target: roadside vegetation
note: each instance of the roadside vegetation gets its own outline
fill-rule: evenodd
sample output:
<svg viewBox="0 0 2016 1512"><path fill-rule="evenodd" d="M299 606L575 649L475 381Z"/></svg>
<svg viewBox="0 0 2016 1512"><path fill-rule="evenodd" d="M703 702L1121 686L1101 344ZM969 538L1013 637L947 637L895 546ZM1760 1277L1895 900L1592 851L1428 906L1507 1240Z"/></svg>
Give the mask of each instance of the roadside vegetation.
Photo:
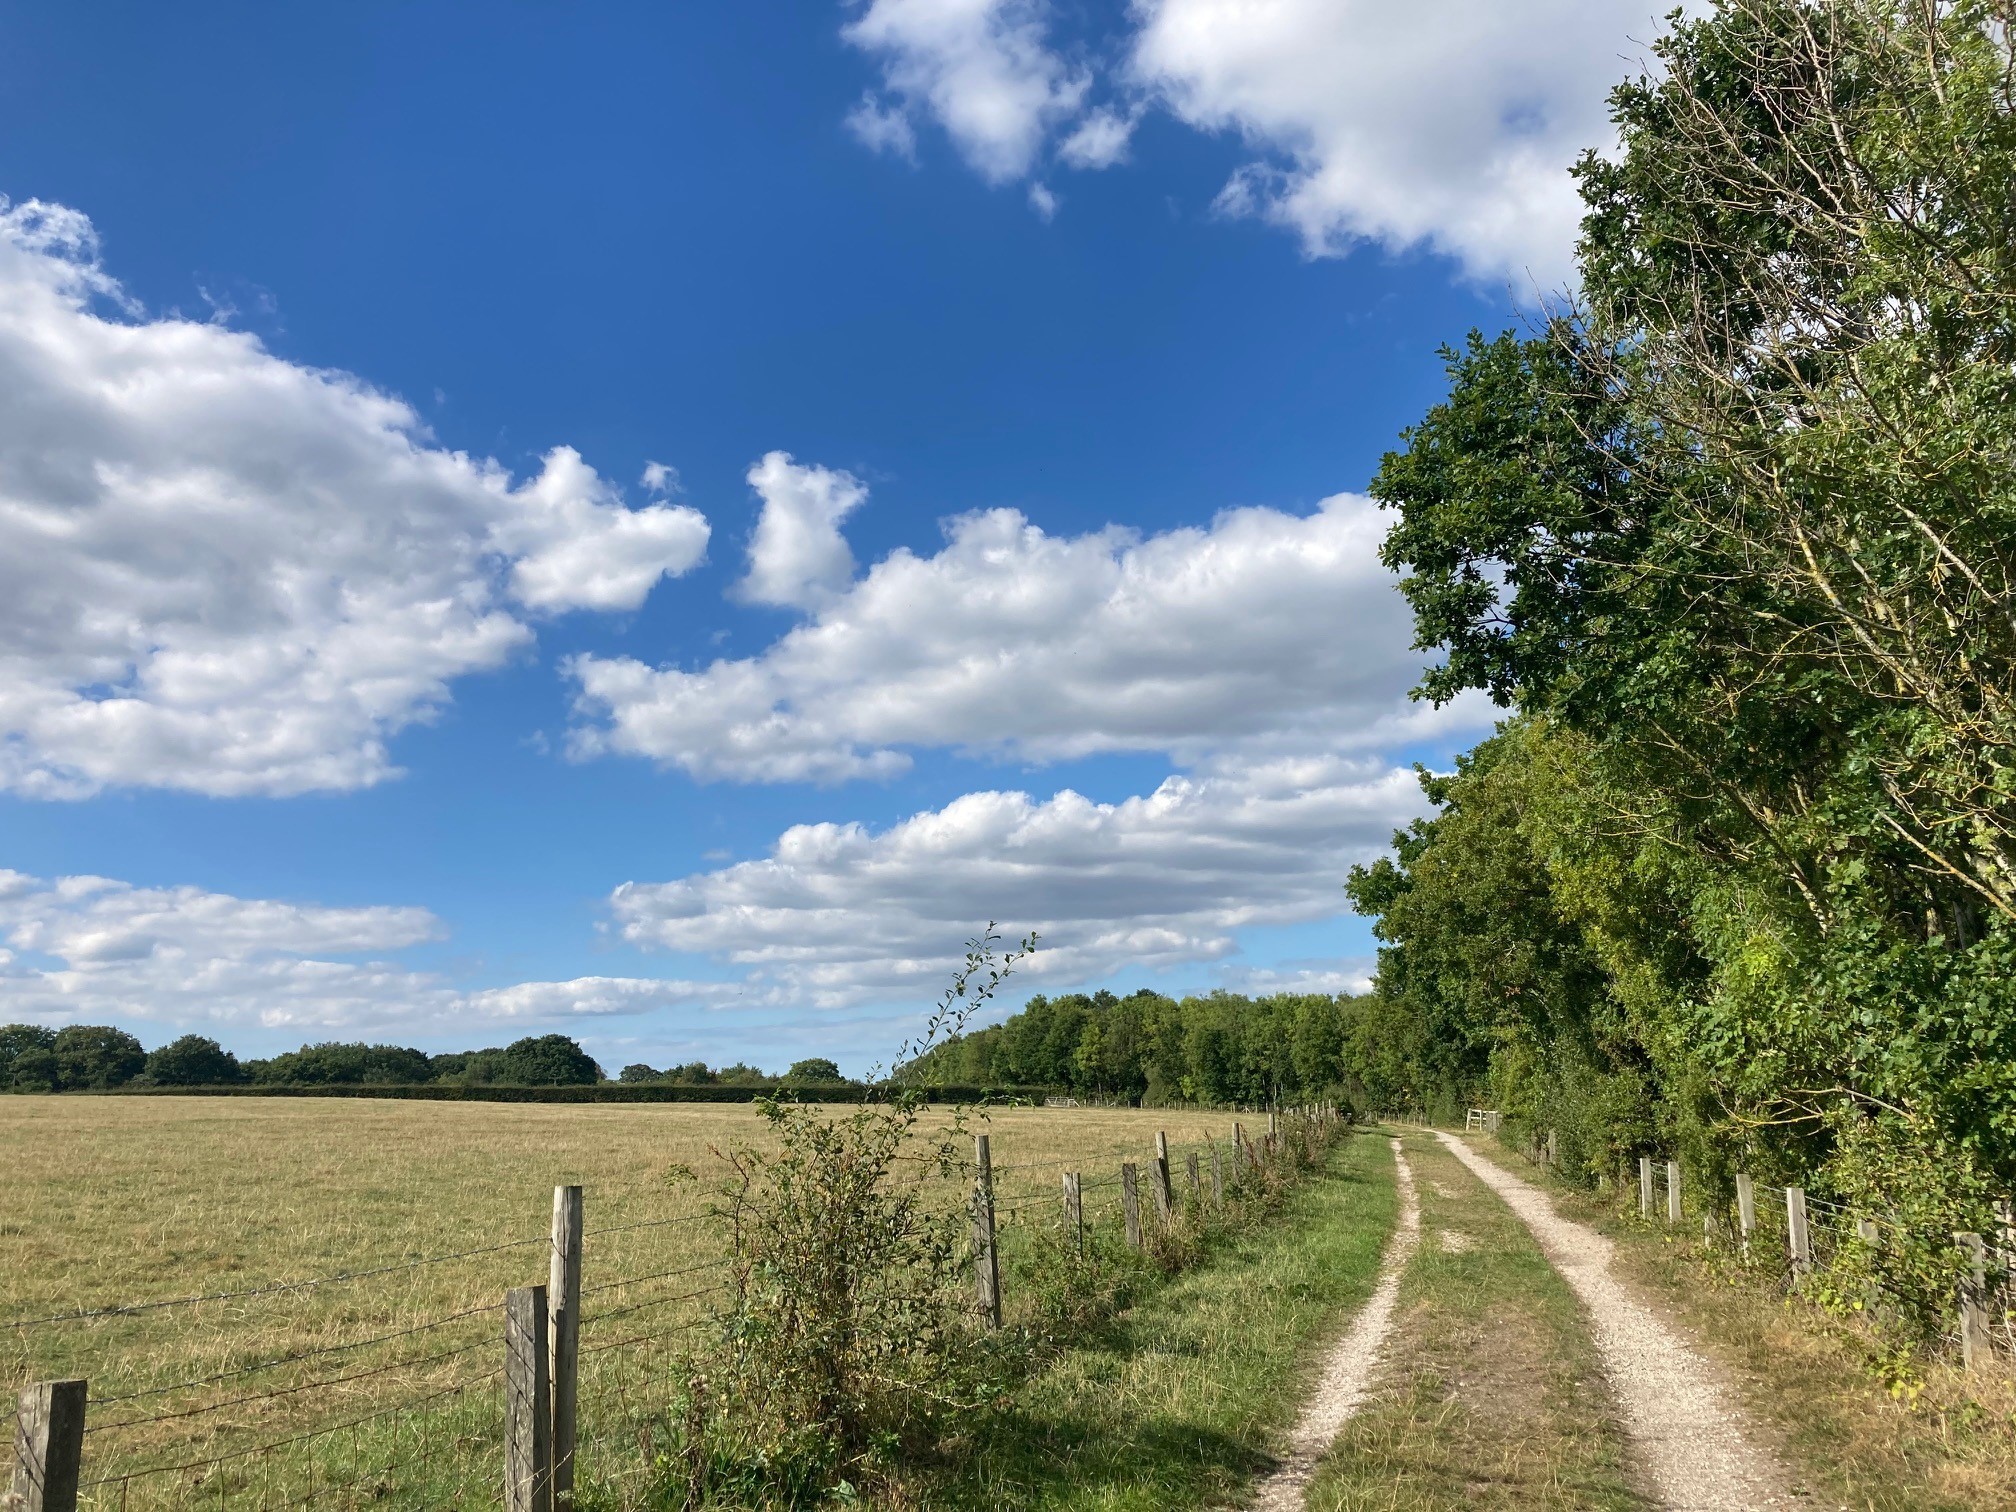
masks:
<svg viewBox="0 0 2016 1512"><path fill-rule="evenodd" d="M1372 490L1394 513L1384 551L1414 609L1428 699L1485 691L1511 711L1498 733L1423 785L1437 811L1396 838L1395 857L1355 871L1350 894L1384 941L1376 984L1396 1053L1371 1091L1378 1107L1500 1108L1513 1131L1557 1134L1563 1167L1586 1184L1625 1171L1638 1153L1678 1154L1699 1191L1723 1199L1740 1169L1894 1225L1876 1264L1891 1295L1918 1298L1897 1323L1936 1346L1952 1306L1955 1231L1996 1232L1995 1203L2016 1189L2016 322L2016 85L2009 0L1724 0L1657 43L1657 67L1613 93L1621 151L1577 170L1585 206L1577 297L1528 331L1472 337L1448 353L1450 391L1383 463Z"/></svg>

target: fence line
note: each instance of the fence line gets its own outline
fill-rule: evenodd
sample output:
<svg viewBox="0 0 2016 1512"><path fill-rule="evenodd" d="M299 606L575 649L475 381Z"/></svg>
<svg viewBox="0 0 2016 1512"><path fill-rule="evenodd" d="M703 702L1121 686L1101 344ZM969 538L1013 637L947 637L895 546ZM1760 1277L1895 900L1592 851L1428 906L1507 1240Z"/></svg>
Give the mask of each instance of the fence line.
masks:
<svg viewBox="0 0 2016 1512"><path fill-rule="evenodd" d="M493 1460L508 1441L514 1473L486 1476L508 1509L546 1506L518 1473L530 1454L555 1512L572 1507L574 1420L581 1359L630 1360L629 1351L690 1333L714 1321L707 1312L607 1339L612 1321L651 1311L692 1305L733 1290L738 1283L725 1254L581 1285L583 1241L723 1219L718 1209L584 1228L579 1187L556 1190L552 1232L350 1271L164 1299L82 1308L0 1324L21 1332L200 1305L298 1294L466 1259L544 1248L552 1260L552 1286L518 1288L508 1300L470 1306L362 1337L303 1348L181 1379L95 1396L83 1380L30 1387L17 1420L17 1452L67 1460L71 1483L95 1505L127 1508L136 1493L152 1506L155 1492L178 1506L192 1495L223 1508L240 1495L265 1508L310 1505L352 1492L374 1503L399 1488L429 1497L426 1505L463 1504L477 1458ZM950 1196L970 1184L974 1229L963 1264L990 1273L979 1291L981 1316L1000 1325L1000 1235L1074 1230L1081 1248L1090 1225L1141 1250L1212 1205L1223 1140L1172 1142L1157 1134L1153 1153L1111 1175L1084 1177L1065 1159L992 1163L982 1134L974 1163L934 1159ZM506 1363L339 1420L242 1444L233 1436L279 1422L259 1422L264 1404L351 1398L362 1383L427 1372L498 1344L498 1331L421 1353L193 1403L174 1403L174 1396L420 1337L502 1313ZM1229 1185L1249 1182L1287 1149L1271 1117L1267 1135L1249 1138L1235 1126ZM75 1442L28 1404L55 1400L75 1386ZM86 1410L165 1399L164 1409L85 1423ZM1195 1176L1178 1196L1169 1171L1188 1153L1200 1172L1208 1151L1215 1180ZM628 1290L712 1274L722 1279L632 1301ZM625 1366L595 1379L631 1415ZM470 1394L501 1381L505 1388L489 1412ZM1154 1209L1119 1199L1138 1196L1137 1172L1149 1182ZM197 1430L175 1445L178 1426L160 1443L149 1431L169 1424ZM581 1301L602 1296L619 1304L585 1313ZM83 1480L86 1457L113 1463ZM543 1326L528 1333L528 1302L535 1303ZM129 1466L119 1460L151 1451L156 1462ZM305 1449L349 1434L349 1447ZM531 1375L524 1359L536 1347L542 1368ZM527 1412L546 1426L527 1435ZM1310 1117L1336 1122L1328 1108ZM399 1447L411 1430L412 1453Z"/></svg>
<svg viewBox="0 0 2016 1512"><path fill-rule="evenodd" d="M2009 1198L1995 1204L1994 1234L1959 1231L1942 1237L1915 1230L1894 1215L1812 1195L1797 1184L1762 1184L1747 1173L1736 1174L1733 1197L1718 1193L1703 1201L1701 1183L1687 1183L1679 1162L1640 1155L1639 1218L1650 1222L1655 1216L1651 1194L1664 1190L1663 1227L1677 1226L1690 1214L1701 1221L1704 1243L1735 1240L1737 1252L1749 1266L1767 1263L1757 1237L1768 1228L1777 1243L1783 1282L1794 1292L1811 1284L1816 1274L1842 1268L1843 1280L1860 1285L1863 1309L1924 1316L1925 1293L1904 1290L1880 1261L1910 1245L1931 1258L1946 1273L1935 1289L1939 1333L1958 1347L1964 1364L1972 1370L2016 1363L2016 1227ZM1507 1130L1501 1136L1541 1165L1556 1165L1552 1130L1544 1137Z"/></svg>

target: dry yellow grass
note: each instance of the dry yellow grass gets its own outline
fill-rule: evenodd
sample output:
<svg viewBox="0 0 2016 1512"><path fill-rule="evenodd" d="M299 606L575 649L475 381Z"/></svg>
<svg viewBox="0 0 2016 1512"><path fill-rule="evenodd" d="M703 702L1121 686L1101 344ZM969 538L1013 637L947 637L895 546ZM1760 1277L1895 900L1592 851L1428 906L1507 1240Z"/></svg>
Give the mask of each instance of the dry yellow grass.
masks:
<svg viewBox="0 0 2016 1512"><path fill-rule="evenodd" d="M101 1506L344 1504L346 1500L437 1505L490 1500L501 1324L494 1309L506 1287L544 1280L552 1186L585 1187L583 1473L612 1482L650 1458L651 1443L611 1444L595 1435L597 1406L661 1387L675 1327L701 1315L720 1241L701 1215L720 1172L715 1150L764 1138L761 1116L745 1105L521 1105L272 1099L0 1097L0 1148L8 1191L0 1232L0 1337L11 1382L82 1375L92 1382L86 1480L171 1464L191 1469L101 1485L86 1502ZM1011 1219L1048 1219L1062 1168L1109 1177L1123 1158L1146 1160L1159 1127L1182 1149L1232 1130L1230 1114L1003 1108L987 1114L1002 1206ZM222 1292L255 1294L22 1327L24 1320ZM198 1463L306 1432L321 1436L274 1453ZM441 1392L424 1412L370 1416ZM354 1279L302 1288L291 1283L362 1272ZM357 1347L447 1317L455 1321Z"/></svg>

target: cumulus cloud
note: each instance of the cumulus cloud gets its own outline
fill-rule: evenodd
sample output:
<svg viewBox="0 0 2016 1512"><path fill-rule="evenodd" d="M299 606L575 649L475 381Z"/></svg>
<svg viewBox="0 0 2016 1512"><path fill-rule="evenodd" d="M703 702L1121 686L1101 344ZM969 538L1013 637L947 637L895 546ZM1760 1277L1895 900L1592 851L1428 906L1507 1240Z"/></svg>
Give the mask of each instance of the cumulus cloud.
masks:
<svg viewBox="0 0 2016 1512"><path fill-rule="evenodd" d="M1037 182L1030 185L1028 191L1028 199L1031 207L1043 221L1047 223L1054 219L1060 204L1059 197L1043 183Z"/></svg>
<svg viewBox="0 0 2016 1512"><path fill-rule="evenodd" d="M1037 762L1119 751L1161 752L1187 763L1233 749L1352 749L1485 721L1473 702L1425 712L1405 697L1421 670L1408 611L1376 554L1384 526L1369 499L1338 494L1306 516L1255 507L1224 512L1207 528L1182 528L1143 538L1122 530L1053 537L1010 509L968 515L949 521L947 545L933 556L897 550L754 658L718 660L694 672L628 658L577 657L569 666L580 687L574 753L639 755L708 780L823 781L886 777L907 769L909 747L942 747Z"/></svg>
<svg viewBox="0 0 2016 1512"><path fill-rule="evenodd" d="M751 602L807 608L845 587L854 574L854 558L838 527L868 497L867 487L850 474L815 465L797 465L788 453L772 451L750 468L746 479L762 500L762 509L748 551L749 571L737 586L737 595Z"/></svg>
<svg viewBox="0 0 2016 1512"><path fill-rule="evenodd" d="M476 991L458 990L439 976L381 959L385 954L444 937L441 921L423 908L375 906L340 908L241 898L188 886L147 888L93 875L44 880L0 868L0 934L12 948L0 951L0 1018L56 1022L150 1020L163 1023L363 1030L384 1025L410 1029L480 1021L538 1021L641 1012L666 1005L719 1003L733 989L718 983L591 976L565 982L533 982Z"/></svg>
<svg viewBox="0 0 2016 1512"><path fill-rule="evenodd" d="M849 127L868 145L906 155L915 148L910 116L921 112L939 123L971 166L991 183L1007 183L1028 175L1053 125L1078 113L1091 80L1069 66L1048 46L1044 0L871 0L843 30L843 38L878 58L887 90L901 103L893 111L870 95L849 116Z"/></svg>
<svg viewBox="0 0 2016 1512"><path fill-rule="evenodd" d="M1397 250L1425 244L1456 259L1474 276L1554 283L1567 274L1580 205L1566 171L1582 150L1612 143L1606 94L1658 28L1659 7L1637 0L1532 0L1513 6L1487 0L1434 0L1406 6L1359 0L1135 0L1131 76L1183 121L1204 131L1233 131L1264 154L1236 173L1218 202L1227 211L1261 216L1296 232L1309 255L1337 255L1364 241Z"/></svg>
<svg viewBox="0 0 2016 1512"><path fill-rule="evenodd" d="M1019 791L975 792L878 832L859 824L807 824L785 831L769 856L670 882L625 884L610 899L619 929L631 943L702 954L741 965L775 997L825 1006L930 996L962 941L980 921L997 918L1008 935L1037 930L1043 945L1026 970L1036 979L1075 984L1131 968L1148 970L1231 958L1241 927L1309 922L1336 914L1347 867L1382 850L1394 828L1422 810L1424 799L1412 774L1372 762L1322 757L1243 763L1165 781L1153 794L1100 804L1067 789L1043 801Z"/></svg>
<svg viewBox="0 0 2016 1512"><path fill-rule="evenodd" d="M693 567L707 544L706 520L685 506L633 508L569 447L554 448L532 478L434 444L412 408L351 376L278 359L247 333L178 318L147 318L102 268L89 220L59 205L0 203L0 563L0 788L38 796L78 796L115 784L177 788L218 795L357 789L392 773L387 738L445 702L453 678L499 665L530 642L533 617L575 609L635 609L661 577Z"/></svg>
<svg viewBox="0 0 2016 1512"><path fill-rule="evenodd" d="M902 106L886 104L870 91L845 118L845 125L855 137L872 151L888 154L914 164L916 157L916 139L914 127Z"/></svg>
<svg viewBox="0 0 2016 1512"><path fill-rule="evenodd" d="M1090 112L1059 145L1058 155L1069 166L1088 170L1106 169L1126 160L1137 117L1106 108Z"/></svg>

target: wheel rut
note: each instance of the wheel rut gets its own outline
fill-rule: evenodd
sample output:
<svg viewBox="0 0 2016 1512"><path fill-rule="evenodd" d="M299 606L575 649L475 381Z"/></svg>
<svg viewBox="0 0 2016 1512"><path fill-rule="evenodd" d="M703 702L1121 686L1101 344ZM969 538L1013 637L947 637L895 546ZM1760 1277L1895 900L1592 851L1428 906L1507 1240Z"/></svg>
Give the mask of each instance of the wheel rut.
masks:
<svg viewBox="0 0 2016 1512"><path fill-rule="evenodd" d="M1543 1191L1510 1173L1453 1136L1437 1131L1437 1138L1513 1210L1575 1293L1586 1312L1623 1428L1661 1505L1673 1512L1754 1512L1811 1505L1788 1490L1792 1479L1762 1443L1713 1365L1629 1291L1612 1272L1612 1242L1591 1228L1559 1215Z"/></svg>
<svg viewBox="0 0 2016 1512"><path fill-rule="evenodd" d="M1376 1287L1343 1336L1332 1346L1314 1396L1307 1402L1277 1466L1258 1485L1249 1504L1251 1512L1298 1512L1317 1466L1346 1423L1364 1402L1381 1350L1391 1330L1402 1276L1420 1238L1420 1207L1412 1173L1398 1138L1392 1140L1400 1207L1395 1229L1386 1246Z"/></svg>

